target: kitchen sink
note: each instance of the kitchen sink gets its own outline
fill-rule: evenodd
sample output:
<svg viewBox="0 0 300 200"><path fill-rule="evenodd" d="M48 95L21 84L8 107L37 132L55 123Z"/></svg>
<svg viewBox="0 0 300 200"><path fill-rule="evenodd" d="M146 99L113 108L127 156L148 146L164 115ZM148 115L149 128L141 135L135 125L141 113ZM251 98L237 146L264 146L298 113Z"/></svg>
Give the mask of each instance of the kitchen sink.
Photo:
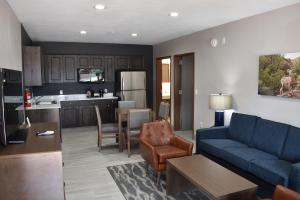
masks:
<svg viewBox="0 0 300 200"><path fill-rule="evenodd" d="M57 104L57 101L55 100L51 101L39 101L35 104L40 105L48 105Z"/></svg>

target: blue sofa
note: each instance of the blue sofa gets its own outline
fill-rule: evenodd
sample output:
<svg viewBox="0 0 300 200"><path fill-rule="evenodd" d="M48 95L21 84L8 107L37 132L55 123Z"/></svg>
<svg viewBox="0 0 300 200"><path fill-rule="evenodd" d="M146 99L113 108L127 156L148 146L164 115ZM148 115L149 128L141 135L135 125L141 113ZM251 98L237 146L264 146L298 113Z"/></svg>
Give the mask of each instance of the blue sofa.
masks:
<svg viewBox="0 0 300 200"><path fill-rule="evenodd" d="M300 129L289 125L268 120L255 116L237 113L233 113L229 127L216 127L205 129L201 129L197 130L196 139L196 152L205 154L221 160L269 184L273 186L279 184L290 188L296 191L300 192Z"/></svg>

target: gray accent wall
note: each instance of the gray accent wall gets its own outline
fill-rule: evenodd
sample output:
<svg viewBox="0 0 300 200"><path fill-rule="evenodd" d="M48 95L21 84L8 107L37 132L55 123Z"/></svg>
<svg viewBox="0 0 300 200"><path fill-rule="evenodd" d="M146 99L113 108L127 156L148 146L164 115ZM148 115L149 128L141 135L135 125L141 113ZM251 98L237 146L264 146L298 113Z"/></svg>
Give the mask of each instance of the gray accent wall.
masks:
<svg viewBox="0 0 300 200"><path fill-rule="evenodd" d="M198 92L195 96L195 112L194 117L195 121L194 128L196 129L202 126L208 127L212 125L214 120L214 111L208 109L208 95L212 93L224 92L232 94L234 101L234 110L244 113L254 114L269 119L287 123L300 127L299 113L300 109L300 100L284 99L286 98L262 96L258 95L258 61L259 55L288 52L300 51L300 3L295 5L283 8L230 23L186 36L162 43L154 46L154 60L158 57L169 56L191 52L195 52L195 88ZM219 39L219 45L215 48L211 48L210 41L213 37ZM226 123L228 124L231 112L226 112ZM226 37L226 44L221 43L222 37Z"/></svg>

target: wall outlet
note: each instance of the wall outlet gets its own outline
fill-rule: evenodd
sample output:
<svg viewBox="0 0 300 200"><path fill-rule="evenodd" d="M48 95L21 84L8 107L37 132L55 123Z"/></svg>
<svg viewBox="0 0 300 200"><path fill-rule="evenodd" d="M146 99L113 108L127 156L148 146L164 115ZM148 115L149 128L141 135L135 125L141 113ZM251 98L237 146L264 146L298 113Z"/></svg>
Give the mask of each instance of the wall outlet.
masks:
<svg viewBox="0 0 300 200"><path fill-rule="evenodd" d="M60 90L59 93L61 95L63 95L63 90Z"/></svg>

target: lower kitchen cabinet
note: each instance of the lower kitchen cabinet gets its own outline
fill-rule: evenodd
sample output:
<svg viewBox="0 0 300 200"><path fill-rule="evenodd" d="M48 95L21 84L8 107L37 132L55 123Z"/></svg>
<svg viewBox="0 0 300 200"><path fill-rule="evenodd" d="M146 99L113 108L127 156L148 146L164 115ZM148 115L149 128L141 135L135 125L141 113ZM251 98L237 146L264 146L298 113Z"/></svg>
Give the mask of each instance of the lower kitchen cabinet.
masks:
<svg viewBox="0 0 300 200"><path fill-rule="evenodd" d="M78 108L75 106L71 106L67 105L69 106L62 106L61 111L61 118L62 128L67 128L74 127L78 126Z"/></svg>
<svg viewBox="0 0 300 200"><path fill-rule="evenodd" d="M115 122L115 109L117 106L117 99L103 99L99 100L91 100L73 101L67 102L69 101L61 102L61 119L62 127L65 128L75 127L88 126L93 126L97 125L97 120L95 110L95 105L99 106L102 123L111 123Z"/></svg>
<svg viewBox="0 0 300 200"><path fill-rule="evenodd" d="M79 106L79 125L82 126L91 126L96 125L96 118L95 109L93 105L89 106Z"/></svg>

